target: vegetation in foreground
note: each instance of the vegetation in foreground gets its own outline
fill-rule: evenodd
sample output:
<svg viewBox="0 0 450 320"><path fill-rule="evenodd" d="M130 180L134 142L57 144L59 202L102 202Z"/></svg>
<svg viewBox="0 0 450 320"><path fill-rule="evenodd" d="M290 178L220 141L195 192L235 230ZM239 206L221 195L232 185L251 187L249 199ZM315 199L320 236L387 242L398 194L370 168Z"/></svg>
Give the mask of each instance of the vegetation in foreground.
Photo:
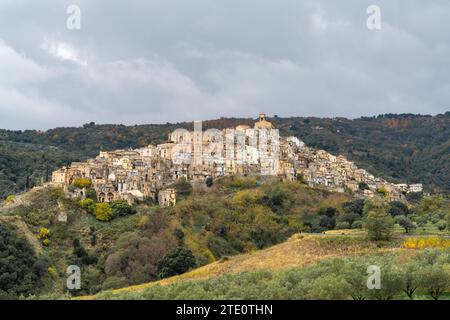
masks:
<svg viewBox="0 0 450 320"><path fill-rule="evenodd" d="M131 299L136 300L143 299L147 300L162 299L222 299L226 300L253 299L263 300L268 299L323 299L342 300L351 299L355 300L428 299L436 300L450 297L450 251L441 249L428 249L409 257L403 254L371 255L354 258L332 258L321 260L316 265L277 271L261 270L224 275L213 279L190 281L180 281L166 285L157 284L138 292L131 291L105 292L98 295L95 299ZM367 268L371 265L379 266L381 271L381 289L368 290L367 283L368 276Z"/></svg>
<svg viewBox="0 0 450 320"><path fill-rule="evenodd" d="M366 201L354 198L348 194L332 193L325 190L313 189L298 182L262 181L255 177L229 177L193 190L189 184L180 181L180 200L175 208L161 208L145 201L132 207L119 201L109 205L95 203L95 196L81 201L57 188L43 189L23 198L17 206L6 205L0 223L7 218L20 219L27 232L13 232L33 235L35 254L43 263L47 274L41 278L42 283L30 292L15 289L21 284L9 281L9 286L0 288L11 296L45 295L51 293L57 296L67 292L65 285L67 265L79 265L82 270L82 289L71 293L72 295L91 295L106 290L145 283L191 271L207 278L211 275L194 268L207 265L212 270L219 265L227 268L226 271L234 270L233 265L226 262L243 253L259 252L261 249L272 250L271 255L259 260L266 262L262 264L255 260L249 266L276 271L281 268L304 265L297 260L290 264L286 262L286 256L299 257L290 250L278 252L272 247L285 241L294 234L334 232L338 235L326 237L311 247L307 246L314 242L303 242L311 251L306 255L312 262L332 257L334 253L342 253L343 257L357 253L359 256L394 247L403 247L395 240L400 235L421 234L423 231L441 236L447 233L449 202L444 197L434 196L417 200L417 204L385 203L382 199ZM349 240L360 238L359 245L349 250L345 242L338 241L347 228L360 233L363 226L366 229L370 242L363 231L362 236L349 236ZM89 181L77 181L82 184L73 188L88 188ZM419 241L415 248L420 249L429 246ZM338 246L326 243L328 237ZM63 212L67 220L59 220ZM24 277L31 272L24 269ZM4 261L10 261L11 253ZM326 251L331 247L333 252Z"/></svg>

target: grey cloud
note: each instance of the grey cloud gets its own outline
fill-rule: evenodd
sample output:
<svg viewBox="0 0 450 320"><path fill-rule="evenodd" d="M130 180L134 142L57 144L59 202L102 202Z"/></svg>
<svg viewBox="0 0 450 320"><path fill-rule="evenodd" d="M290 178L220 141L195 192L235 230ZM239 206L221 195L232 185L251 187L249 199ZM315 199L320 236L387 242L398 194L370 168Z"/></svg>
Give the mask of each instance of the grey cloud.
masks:
<svg viewBox="0 0 450 320"><path fill-rule="evenodd" d="M67 1L55 0L1 0L0 8L0 128L22 129L27 128L44 129L57 126L80 125L85 122L134 124L216 118L222 116L253 116L259 111L286 116L340 116L355 117L389 112L440 113L448 111L450 103L450 75L447 70L450 63L450 5L449 1L391 0L376 1L382 10L382 31L369 31L366 27L366 7L374 1L348 0L339 1L311 0L248 0L192 0ZM82 11L82 29L77 31L66 30L66 7L73 3L79 4Z"/></svg>

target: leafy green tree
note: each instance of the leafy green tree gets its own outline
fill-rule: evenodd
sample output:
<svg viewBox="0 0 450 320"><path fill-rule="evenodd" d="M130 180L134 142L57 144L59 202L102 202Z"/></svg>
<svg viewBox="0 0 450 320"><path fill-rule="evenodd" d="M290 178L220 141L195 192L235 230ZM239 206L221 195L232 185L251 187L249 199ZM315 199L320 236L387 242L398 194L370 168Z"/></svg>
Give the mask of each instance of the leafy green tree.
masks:
<svg viewBox="0 0 450 320"><path fill-rule="evenodd" d="M355 200L348 202L344 203L342 206L344 210L345 213L353 213L361 217L362 217L363 213L364 205L364 199L355 199Z"/></svg>
<svg viewBox="0 0 450 320"><path fill-rule="evenodd" d="M119 216L125 216L127 215L136 213L136 211L134 209L127 201L123 200L116 200L111 204L112 212L113 210L113 215L114 217Z"/></svg>
<svg viewBox="0 0 450 320"><path fill-rule="evenodd" d="M341 221L336 224L335 229L339 230L343 230L348 229L350 228L350 224L349 223L345 221Z"/></svg>
<svg viewBox="0 0 450 320"><path fill-rule="evenodd" d="M373 289L369 290L370 296L378 300L390 300L397 294L402 291L402 286L403 282L402 277L402 273L399 267L397 267L392 261L388 260L380 264L380 269L381 273L380 275L381 289Z"/></svg>
<svg viewBox="0 0 450 320"><path fill-rule="evenodd" d="M91 188L93 187L88 187L90 188L87 188L85 193L85 197L94 200L92 201L97 201L97 195L95 189Z"/></svg>
<svg viewBox="0 0 450 320"><path fill-rule="evenodd" d="M388 209L385 203L383 202L372 200L366 200L364 208L364 219L363 223L364 227L367 231L370 238L376 241L383 240L389 240L392 234L394 225L394 220L388 213Z"/></svg>
<svg viewBox="0 0 450 320"><path fill-rule="evenodd" d="M389 203L389 212L393 217L402 215L405 216L409 215L410 213L410 212L407 205L402 202L398 201L393 201Z"/></svg>
<svg viewBox="0 0 450 320"><path fill-rule="evenodd" d="M410 218L406 217L407 216L399 215L401 216L396 216L395 219L396 223L400 225L403 229L404 228L406 233L409 234L411 230L416 228L416 225L412 222Z"/></svg>
<svg viewBox="0 0 450 320"><path fill-rule="evenodd" d="M418 204L422 199L423 197L423 193L421 192L410 192L406 194L406 198L409 202Z"/></svg>
<svg viewBox="0 0 450 320"><path fill-rule="evenodd" d="M89 265L97 263L98 259L95 255L91 254L89 254L85 248L84 248L79 239L77 239L77 238L73 240L73 252L75 256L80 259L77 259L77 263L80 263L85 265Z"/></svg>
<svg viewBox="0 0 450 320"><path fill-rule="evenodd" d="M174 186L177 191L177 195L184 198L185 197L189 196L192 192L193 189L191 184L186 180L187 179L183 177L177 181Z"/></svg>
<svg viewBox="0 0 450 320"><path fill-rule="evenodd" d="M366 272L367 268L366 263L359 260L349 260L347 263L348 265L343 272L343 276L346 281L349 285L348 290L349 290L348 294L355 300L364 300L368 297L369 293L367 286L367 274Z"/></svg>
<svg viewBox="0 0 450 320"><path fill-rule="evenodd" d="M349 227L355 228L357 228L353 226L354 223L359 221L361 220L361 216L355 213L351 212L347 213L343 213L339 218L340 223L341 222L345 222L349 224Z"/></svg>
<svg viewBox="0 0 450 320"><path fill-rule="evenodd" d="M165 278L184 273L196 266L195 258L191 250L185 247L177 247L166 255L158 264L159 278Z"/></svg>
<svg viewBox="0 0 450 320"><path fill-rule="evenodd" d="M422 274L421 269L421 265L417 261L413 260L406 264L402 269L402 289L408 297L412 300L414 299L414 295L416 291L420 286L422 282L421 276Z"/></svg>
<svg viewBox="0 0 450 320"><path fill-rule="evenodd" d="M421 286L425 291L429 293L434 300L438 300L440 297L450 285L450 276L448 272L442 268L442 265L438 264L430 265L422 268L421 273L422 274L421 279Z"/></svg>
<svg viewBox="0 0 450 320"><path fill-rule="evenodd" d="M319 226L323 228L328 230L333 229L335 228L336 224L336 219L334 218L329 217L329 216L324 215L320 217L320 219Z"/></svg>

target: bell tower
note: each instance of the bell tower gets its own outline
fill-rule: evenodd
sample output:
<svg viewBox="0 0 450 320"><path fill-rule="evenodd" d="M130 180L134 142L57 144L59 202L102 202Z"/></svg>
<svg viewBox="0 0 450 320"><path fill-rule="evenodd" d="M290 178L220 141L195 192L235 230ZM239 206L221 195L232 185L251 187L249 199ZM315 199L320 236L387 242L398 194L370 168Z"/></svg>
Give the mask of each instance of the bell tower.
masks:
<svg viewBox="0 0 450 320"><path fill-rule="evenodd" d="M263 112L259 113L259 121L261 122L266 120L266 116L265 113L261 113Z"/></svg>

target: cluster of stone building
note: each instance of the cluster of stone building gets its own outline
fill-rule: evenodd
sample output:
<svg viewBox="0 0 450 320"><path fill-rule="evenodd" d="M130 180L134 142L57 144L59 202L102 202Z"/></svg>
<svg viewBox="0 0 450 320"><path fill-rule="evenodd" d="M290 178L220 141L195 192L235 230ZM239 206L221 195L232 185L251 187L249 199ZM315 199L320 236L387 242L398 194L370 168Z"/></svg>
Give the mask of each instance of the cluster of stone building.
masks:
<svg viewBox="0 0 450 320"><path fill-rule="evenodd" d="M297 166L296 164L297 173L300 173L310 186L326 186L328 189L339 192L344 192L349 191L355 194L367 197L372 197L376 195L382 195L388 198L388 200L401 200L405 197L406 193L413 192L422 192L423 188L422 184L395 184L374 176L365 170L358 168L352 161L348 161L343 155L336 156L322 150L316 150L303 146L297 156Z"/></svg>
<svg viewBox="0 0 450 320"><path fill-rule="evenodd" d="M131 203L138 199L150 198L162 206L171 206L176 204L176 190L173 185L182 178L192 182L204 181L230 175L253 175L277 177L282 180L294 181L301 175L310 186L323 186L331 190L342 192L349 190L364 196L373 196L382 189L390 199L401 199L407 191L421 191L421 185L396 185L375 177L348 160L343 156L334 156L322 150L315 150L307 147L302 141L295 137L280 137L277 130L266 118L262 112L253 128L241 125L234 128L202 131L197 122L194 131L177 130L170 134L166 143L130 150L103 151L94 159L90 159L85 162L77 162L53 172L52 183L66 188L79 178L91 179L92 187L96 192L99 202L111 202L118 199L126 200ZM361 184L366 184L367 188L361 188ZM82 189L79 196L84 196Z"/></svg>

